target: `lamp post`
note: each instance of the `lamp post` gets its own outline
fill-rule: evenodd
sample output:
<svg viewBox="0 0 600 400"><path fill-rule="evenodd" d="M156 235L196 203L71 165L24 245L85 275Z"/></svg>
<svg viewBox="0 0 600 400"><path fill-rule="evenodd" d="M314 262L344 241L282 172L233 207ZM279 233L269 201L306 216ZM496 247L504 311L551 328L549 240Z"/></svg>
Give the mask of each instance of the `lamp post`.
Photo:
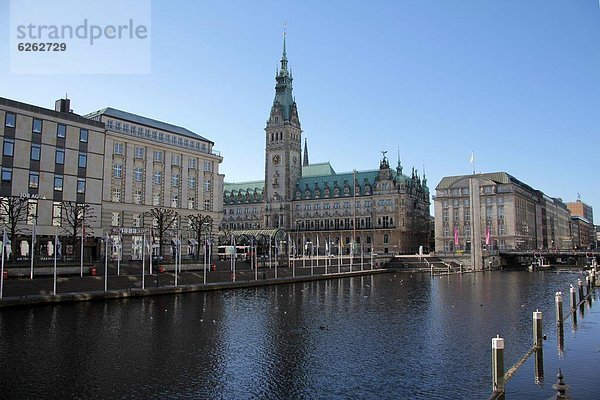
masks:
<svg viewBox="0 0 600 400"><path fill-rule="evenodd" d="M352 272L353 261L354 255L354 251L356 240L356 175L357 171L355 168L353 171L353 202L354 200L353 209L353 232L351 248L350 255L351 255L350 264L350 272Z"/></svg>

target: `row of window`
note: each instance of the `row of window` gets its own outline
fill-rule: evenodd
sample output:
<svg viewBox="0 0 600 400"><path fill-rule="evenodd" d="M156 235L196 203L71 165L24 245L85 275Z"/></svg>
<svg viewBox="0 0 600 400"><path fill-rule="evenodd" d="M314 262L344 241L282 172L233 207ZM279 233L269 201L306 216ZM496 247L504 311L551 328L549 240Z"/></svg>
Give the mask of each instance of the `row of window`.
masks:
<svg viewBox="0 0 600 400"><path fill-rule="evenodd" d="M119 121L107 120L106 125L107 129L118 131L153 140L198 150L207 153L212 149L204 142L196 141L173 134L173 135L154 130L147 128L140 127Z"/></svg>
<svg viewBox="0 0 600 400"><path fill-rule="evenodd" d="M461 230L457 224L454 227L452 231L448 225L444 225L443 232L443 236L447 237L452 235L463 236L467 238L471 238L471 227L467 223ZM500 220L497 225L497 229L498 235L506 235L506 228L505 224ZM486 226L486 231L483 233L487 233L489 231L490 235L494 235L496 231L495 224L489 222Z"/></svg>
<svg viewBox="0 0 600 400"><path fill-rule="evenodd" d="M317 203L315 204L296 204L295 209L298 211L303 209L306 210L321 210L321 208L327 210L331 208L331 203ZM333 203L333 208L338 209L342 206L346 209L351 207L351 201L347 201L342 204L338 202ZM381 206L386 205L392 205L394 200L388 199L386 200L379 200L377 204ZM364 208L371 208L374 203L370 200L364 200ZM355 208L361 208L361 201L355 201Z"/></svg>
<svg viewBox="0 0 600 400"><path fill-rule="evenodd" d="M13 139L5 138L3 142L3 155L7 157L14 157L14 150L15 144ZM40 161L41 157L41 145L32 143L30 153L30 160L35 161ZM60 165L64 165L65 161L65 149L57 148L55 151L55 163ZM87 168L87 154L80 152L78 158L78 168Z"/></svg>
<svg viewBox="0 0 600 400"><path fill-rule="evenodd" d="M29 181L28 185L30 189L38 189L40 182L40 176L39 172L33 171L29 171ZM3 185L8 185L12 184L12 180L13 174L12 168L3 167L1 180ZM54 191L63 191L64 183L64 175L55 175L54 178L54 186L53 184ZM86 189L86 180L83 178L77 178L77 194L84 194Z"/></svg>
<svg viewBox="0 0 600 400"><path fill-rule="evenodd" d="M5 117L5 126L8 127L15 128L16 124L16 114L8 112L6 112ZM32 132L38 134L42 134L43 126L43 120L37 118L33 118L32 127ZM67 130L67 125L58 123L57 125L56 136L59 138L66 138ZM80 127L79 141L84 143L88 143L89 130Z"/></svg>
<svg viewBox="0 0 600 400"><path fill-rule="evenodd" d="M114 202L123 202L124 198L122 189L114 186L111 190L111 200ZM142 190L134 190L133 197L133 204L144 204L144 194ZM152 193L152 206L162 206L162 197L161 193ZM180 208L179 194L173 193L171 196L170 206L174 208ZM195 197L188 197L187 208L190 209L197 209L197 201ZM204 199L204 210L210 210L210 199Z"/></svg>
<svg viewBox="0 0 600 400"><path fill-rule="evenodd" d="M144 171L142 167L134 167L133 177L135 182L144 182ZM113 164L113 178L123 178L123 164ZM160 185L163 183L163 171L154 171L152 179L153 183ZM171 187L179 187L180 181L180 174L171 174ZM188 176L188 189L196 189L197 185L197 180L195 176ZM206 193L211 191L211 180L205 180L203 184L204 190Z"/></svg>
<svg viewBox="0 0 600 400"><path fill-rule="evenodd" d="M115 155L124 156L125 154L124 149L125 147L123 142L115 142L113 152ZM145 159L145 148L141 146L134 146L134 159ZM159 163L164 163L164 150L153 150L153 161ZM179 154L171 154L171 165L181 166L182 156ZM214 161L204 160L204 172L212 172L214 168ZM188 169L197 169L198 163L198 158L188 158Z"/></svg>
<svg viewBox="0 0 600 400"><path fill-rule="evenodd" d="M470 207L470 199L467 198L462 200L458 199L454 199L450 202L449 200L443 200L442 203L443 208L448 208L451 203L453 207L460 207L461 203L465 207ZM495 205L493 204L504 205L504 196L496 196L494 197L485 197L485 200L481 202L486 205Z"/></svg>

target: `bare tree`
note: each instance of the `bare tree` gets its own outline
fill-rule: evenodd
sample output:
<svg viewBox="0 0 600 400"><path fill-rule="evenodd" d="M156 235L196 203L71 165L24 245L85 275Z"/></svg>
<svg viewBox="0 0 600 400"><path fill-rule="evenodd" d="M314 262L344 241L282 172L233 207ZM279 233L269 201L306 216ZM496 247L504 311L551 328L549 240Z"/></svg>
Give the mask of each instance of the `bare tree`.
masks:
<svg viewBox="0 0 600 400"><path fill-rule="evenodd" d="M221 227L220 229L219 227L220 232L218 236L218 243L221 245L228 245L232 244L231 238L233 230L230 229L225 227Z"/></svg>
<svg viewBox="0 0 600 400"><path fill-rule="evenodd" d="M25 233L22 227L26 224L29 214L28 199L24 197L11 196L9 197L5 197L0 200L0 220L7 228L7 235L11 243L11 250L12 252L10 258L13 259L16 255L17 237Z"/></svg>
<svg viewBox="0 0 600 400"><path fill-rule="evenodd" d="M198 241L198 248L203 241L203 237L206 237L212 230L213 219L208 215L204 215L200 213L194 215L188 216L191 230L194 231L196 240ZM196 252L196 260L200 259L199 258L199 251Z"/></svg>
<svg viewBox="0 0 600 400"><path fill-rule="evenodd" d="M162 256L163 254L163 248L165 235L169 229L173 227L179 216L177 212L171 209L157 207L152 209L144 214L146 216L151 217L154 229L155 235L158 235L159 241L159 255Z"/></svg>
<svg viewBox="0 0 600 400"><path fill-rule="evenodd" d="M82 235L82 230L87 233L91 232L91 224L97 220L93 209L89 204L79 203L68 201L63 201L61 204L61 230L69 239L69 243L78 248L80 246L75 246Z"/></svg>

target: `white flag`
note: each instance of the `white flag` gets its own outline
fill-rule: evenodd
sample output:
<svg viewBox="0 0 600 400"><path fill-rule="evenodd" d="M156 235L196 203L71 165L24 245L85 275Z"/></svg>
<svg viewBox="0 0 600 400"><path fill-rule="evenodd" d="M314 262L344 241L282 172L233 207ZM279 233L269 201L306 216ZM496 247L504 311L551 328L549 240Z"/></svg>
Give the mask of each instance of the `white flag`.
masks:
<svg viewBox="0 0 600 400"><path fill-rule="evenodd" d="M470 163L474 163L474 152L472 151L470 159Z"/></svg>

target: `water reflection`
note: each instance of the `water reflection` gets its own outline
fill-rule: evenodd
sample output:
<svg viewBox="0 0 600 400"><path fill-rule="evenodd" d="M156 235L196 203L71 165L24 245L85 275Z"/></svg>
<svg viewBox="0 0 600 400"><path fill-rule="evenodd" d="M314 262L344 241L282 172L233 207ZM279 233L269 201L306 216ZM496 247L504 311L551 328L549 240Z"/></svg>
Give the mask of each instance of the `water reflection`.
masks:
<svg viewBox="0 0 600 400"><path fill-rule="evenodd" d="M50 393L55 397L156 398L266 399L309 398L448 398L448 393L457 398L485 398L490 392L489 341L499 333L506 341L505 366L513 365L531 346L531 312L537 308L549 315L554 309L554 292L565 288L564 277L541 273L493 273L457 275L431 278L427 275L400 273L237 290L95 303L1 310L0 317L0 369L12 373L0 375L4 398L41 398ZM543 359L540 352L539 363L543 380ZM546 320L546 331L552 325Z"/></svg>

